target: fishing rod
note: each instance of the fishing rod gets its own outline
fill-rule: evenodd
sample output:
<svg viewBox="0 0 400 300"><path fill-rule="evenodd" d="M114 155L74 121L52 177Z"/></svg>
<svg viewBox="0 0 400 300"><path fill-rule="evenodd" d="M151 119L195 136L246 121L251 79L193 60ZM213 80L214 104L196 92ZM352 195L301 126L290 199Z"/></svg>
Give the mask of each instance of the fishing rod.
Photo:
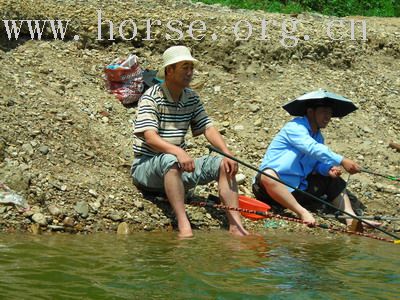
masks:
<svg viewBox="0 0 400 300"><path fill-rule="evenodd" d="M400 177L393 176L381 174L380 173L376 173L364 168L361 168L360 171L363 172L373 175L378 176L394 181L399 181L400 183Z"/></svg>
<svg viewBox="0 0 400 300"><path fill-rule="evenodd" d="M233 207L215 203L207 201L203 201L199 202L195 201L188 204L203 207L209 207L221 209L237 211L247 213L258 215L264 218L275 218L307 225L309 226L311 225L304 221L297 218L293 218L265 212L237 207ZM370 234L342 229L333 227L332 225L315 223L314 226L320 228L338 232L362 236L374 239L388 242L396 244L400 244L400 240L393 240L385 238Z"/></svg>
<svg viewBox="0 0 400 300"><path fill-rule="evenodd" d="M360 219L368 220L387 221L400 221L400 218L396 217L380 216L359 216ZM321 217L326 218L345 219L350 219L350 217L340 215L328 214L322 214Z"/></svg>
<svg viewBox="0 0 400 300"><path fill-rule="evenodd" d="M208 150L209 148L210 154L214 151L228 158L249 168L278 182L305 195L334 209L359 221L373 228L378 230L387 235L388 235L397 240L400 240L400 237L399 237L376 226L371 224L357 216L356 216L336 207L330 203L302 190L292 186L277 178L266 173L251 165L223 152L211 145L207 145Z"/></svg>

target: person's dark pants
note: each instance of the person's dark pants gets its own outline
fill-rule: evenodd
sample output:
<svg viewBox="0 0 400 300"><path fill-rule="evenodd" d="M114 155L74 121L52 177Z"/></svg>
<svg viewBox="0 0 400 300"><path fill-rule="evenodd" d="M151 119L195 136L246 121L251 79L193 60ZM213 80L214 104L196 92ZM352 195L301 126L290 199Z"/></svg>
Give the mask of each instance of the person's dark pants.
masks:
<svg viewBox="0 0 400 300"><path fill-rule="evenodd" d="M328 202L331 202L338 196L343 192L346 187L346 183L341 177L333 178L328 176L324 176L319 174L310 174L307 178L308 184L308 188L304 191L310 194L319 198L326 195ZM285 208L273 199L264 188L260 183L261 174L259 173L256 177L255 183L253 183L252 188L254 194L257 199L268 204L275 210L282 210ZM291 193L299 203L301 205L309 208L313 208L320 207L321 203L314 199L296 190Z"/></svg>

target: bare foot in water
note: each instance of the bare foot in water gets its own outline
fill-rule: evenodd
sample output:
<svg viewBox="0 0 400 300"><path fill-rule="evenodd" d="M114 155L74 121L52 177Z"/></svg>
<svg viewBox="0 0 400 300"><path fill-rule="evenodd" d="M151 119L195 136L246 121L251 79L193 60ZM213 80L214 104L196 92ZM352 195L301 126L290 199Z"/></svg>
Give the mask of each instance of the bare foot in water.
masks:
<svg viewBox="0 0 400 300"><path fill-rule="evenodd" d="M186 219L180 220L178 220L178 231L179 229L178 237L181 238L189 238L193 237L193 234L190 223L187 218Z"/></svg>
<svg viewBox="0 0 400 300"><path fill-rule="evenodd" d="M382 223L375 221L367 220L369 221L365 221L367 223L364 223L362 224L368 227L366 228L370 227L373 228L374 225L375 227L379 227L383 224ZM373 226L369 226L368 226L369 225L371 225ZM368 225L367 224L365 224L368 223Z"/></svg>
<svg viewBox="0 0 400 300"><path fill-rule="evenodd" d="M192 238L193 236L192 230L190 228L190 231L179 231L178 236L180 238Z"/></svg>
<svg viewBox="0 0 400 300"><path fill-rule="evenodd" d="M377 221L365 220L365 222L358 221L357 219L347 219L346 222L348 227L352 227L353 225L353 223L357 222L361 224L363 228L364 227L369 228L373 228L373 226L379 227L383 224ZM371 226L368 225L373 225Z"/></svg>
<svg viewBox="0 0 400 300"><path fill-rule="evenodd" d="M374 221L366 221L366 223L360 221L356 219L353 219L350 224L347 222L347 227L349 231L360 232L362 233L363 232L365 228L373 228L373 226L378 227L382 225L381 223ZM369 224L366 224L367 223Z"/></svg>
<svg viewBox="0 0 400 300"><path fill-rule="evenodd" d="M249 232L242 227L238 227L237 225L230 225L229 230L230 233L237 236L245 236L249 235Z"/></svg>

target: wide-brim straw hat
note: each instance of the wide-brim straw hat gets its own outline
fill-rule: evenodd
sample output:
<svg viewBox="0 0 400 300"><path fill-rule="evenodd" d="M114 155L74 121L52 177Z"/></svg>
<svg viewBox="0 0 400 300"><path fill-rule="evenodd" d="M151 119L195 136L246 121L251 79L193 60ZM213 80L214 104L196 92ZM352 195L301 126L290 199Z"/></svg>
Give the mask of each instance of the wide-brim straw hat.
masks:
<svg viewBox="0 0 400 300"><path fill-rule="evenodd" d="M283 105L283 107L290 115L297 116L305 116L307 107L320 106L330 106L332 109L332 117L337 117L341 118L354 111L358 109L357 108L352 101L340 95L332 93L322 89L307 93Z"/></svg>
<svg viewBox="0 0 400 300"><path fill-rule="evenodd" d="M183 61L189 61L193 62L195 66L198 64L198 60L192 57L190 50L190 49L184 46L173 46L169 48L163 53L163 63L162 67L158 70L157 77L163 79L165 78L165 68L169 65L170 65Z"/></svg>

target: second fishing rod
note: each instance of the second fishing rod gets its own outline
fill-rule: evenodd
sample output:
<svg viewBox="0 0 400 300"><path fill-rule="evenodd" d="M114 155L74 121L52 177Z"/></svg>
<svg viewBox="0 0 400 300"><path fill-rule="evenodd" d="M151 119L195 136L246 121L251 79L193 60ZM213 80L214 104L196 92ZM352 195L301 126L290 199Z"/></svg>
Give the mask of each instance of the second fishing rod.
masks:
<svg viewBox="0 0 400 300"><path fill-rule="evenodd" d="M240 164L249 168L278 182L305 195L338 211L371 227L382 232L383 233L390 236L396 240L400 240L400 237L399 237L376 226L371 224L359 217L355 215L349 213L336 207L330 203L315 196L311 194L288 184L283 181L268 174L263 171L261 171L255 167L232 156L225 153L214 147L210 145L206 145L210 152L215 152L224 156Z"/></svg>

